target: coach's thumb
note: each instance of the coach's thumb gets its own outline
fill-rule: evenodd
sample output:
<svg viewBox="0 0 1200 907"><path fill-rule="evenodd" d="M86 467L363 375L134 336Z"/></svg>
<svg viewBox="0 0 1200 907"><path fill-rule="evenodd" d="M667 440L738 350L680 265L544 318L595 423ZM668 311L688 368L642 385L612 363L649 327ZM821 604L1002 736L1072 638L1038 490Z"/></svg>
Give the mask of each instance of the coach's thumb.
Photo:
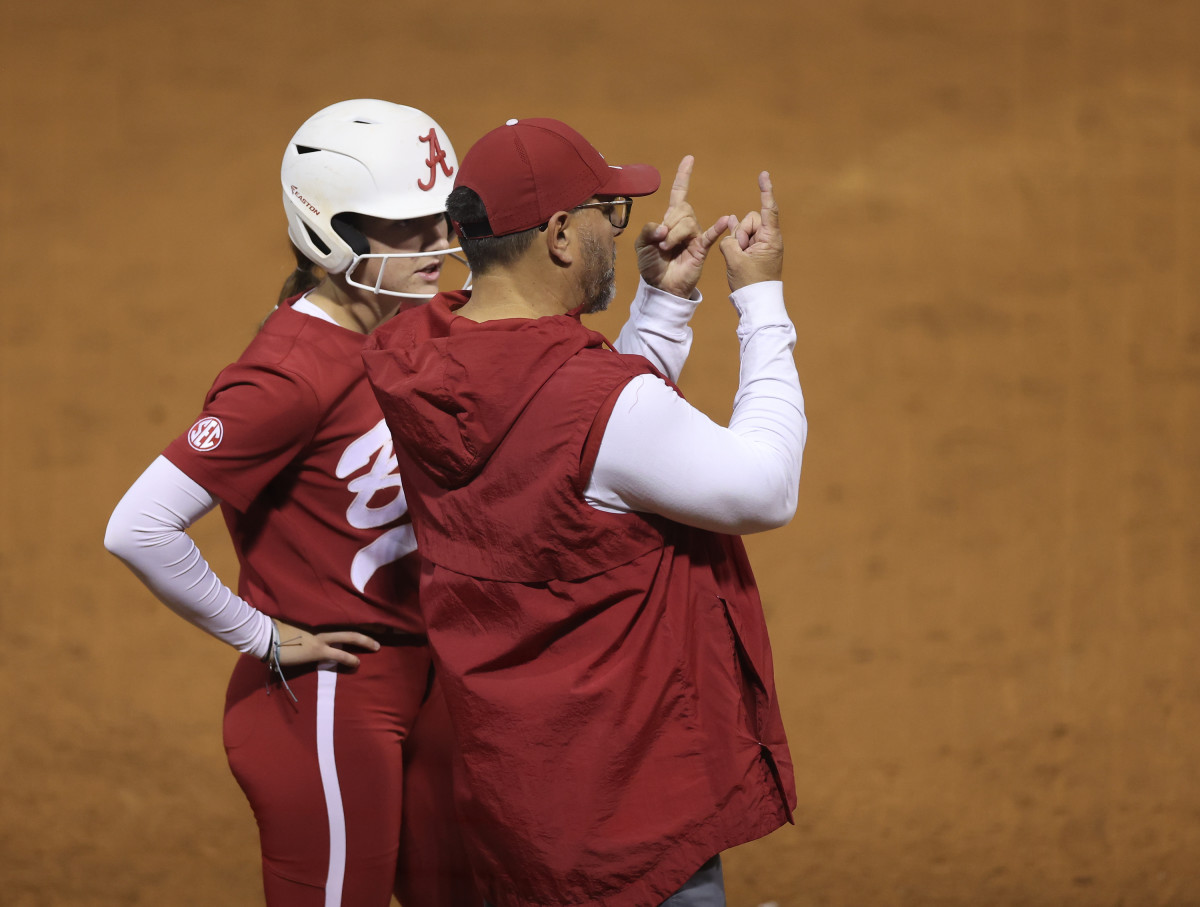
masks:
<svg viewBox="0 0 1200 907"><path fill-rule="evenodd" d="M719 246L721 251L727 262L732 262L738 256L744 252L736 236L736 232L731 232L720 239ZM736 220L734 224L736 229Z"/></svg>

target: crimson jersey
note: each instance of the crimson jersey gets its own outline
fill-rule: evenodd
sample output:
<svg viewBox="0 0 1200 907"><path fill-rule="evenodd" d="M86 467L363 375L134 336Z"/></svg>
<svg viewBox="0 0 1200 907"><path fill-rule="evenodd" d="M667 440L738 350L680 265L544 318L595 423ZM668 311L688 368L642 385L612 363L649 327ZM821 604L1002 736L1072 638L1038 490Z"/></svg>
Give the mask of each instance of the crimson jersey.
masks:
<svg viewBox="0 0 1200 907"><path fill-rule="evenodd" d="M217 376L197 422L168 446L163 455L222 502L222 508L241 567L237 593L266 614L303 626L382 625L407 633L424 633L416 598L418 568L412 555L416 545L398 473L391 437L366 378L360 355L367 337L293 310L294 299L279 306L241 356Z"/></svg>

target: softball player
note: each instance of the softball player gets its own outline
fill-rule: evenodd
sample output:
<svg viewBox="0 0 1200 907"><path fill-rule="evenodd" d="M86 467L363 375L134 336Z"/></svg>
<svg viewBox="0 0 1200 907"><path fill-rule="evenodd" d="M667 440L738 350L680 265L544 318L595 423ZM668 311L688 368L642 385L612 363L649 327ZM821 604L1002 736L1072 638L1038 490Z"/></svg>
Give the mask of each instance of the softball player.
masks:
<svg viewBox="0 0 1200 907"><path fill-rule="evenodd" d="M430 692L431 662L416 598L415 544L390 438L365 377L360 354L368 333L402 307L421 303L436 293L449 246L444 210L457 165L454 149L437 122L419 110L377 100L351 100L323 109L303 124L286 147L281 172L284 205L299 266L284 288L284 297L240 358L219 374L198 417L129 489L110 519L105 542L169 608L240 651L227 691L223 736L231 769L251 804L259 826L266 902L273 907L387 906L394 891L407 907L477 905L449 814L448 754L439 735L408 745L417 715ZM215 576L185 530L219 503L241 566L237 594ZM410 849L399 855L407 757L410 750L426 759L413 773L424 785L405 807ZM440 714L422 716L430 729L446 726ZM408 811L418 803L429 808L418 817Z"/></svg>

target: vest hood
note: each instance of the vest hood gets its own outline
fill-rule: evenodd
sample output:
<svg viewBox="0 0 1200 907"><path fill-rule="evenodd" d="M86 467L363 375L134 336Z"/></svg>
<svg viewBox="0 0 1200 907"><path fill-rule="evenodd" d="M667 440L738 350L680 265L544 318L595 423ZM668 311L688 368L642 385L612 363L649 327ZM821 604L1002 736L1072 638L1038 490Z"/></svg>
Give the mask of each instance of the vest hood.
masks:
<svg viewBox="0 0 1200 907"><path fill-rule="evenodd" d="M363 354L368 377L396 443L402 444L416 463L441 487L457 488L477 475L539 388L567 361L585 348L605 345L605 338L568 315L526 319L505 319L480 323L455 315L453 310L466 302L470 292L440 294L425 305L400 313L372 334Z"/></svg>

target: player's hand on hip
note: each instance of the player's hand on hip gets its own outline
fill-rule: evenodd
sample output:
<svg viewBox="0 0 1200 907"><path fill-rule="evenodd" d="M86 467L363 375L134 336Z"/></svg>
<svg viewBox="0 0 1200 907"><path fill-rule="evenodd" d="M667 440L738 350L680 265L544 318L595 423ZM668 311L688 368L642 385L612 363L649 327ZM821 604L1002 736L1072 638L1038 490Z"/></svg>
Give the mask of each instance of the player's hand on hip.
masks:
<svg viewBox="0 0 1200 907"><path fill-rule="evenodd" d="M299 665L317 662L332 661L344 666L353 668L359 665L360 657L340 647L349 646L373 652L379 650L380 644L375 640L358 631L333 631L314 634L276 619L275 623L279 638L278 659L281 666Z"/></svg>
<svg viewBox="0 0 1200 907"><path fill-rule="evenodd" d="M710 249L725 230L734 226L737 219L724 216L706 230L702 230L687 196L694 160L694 156L688 155L681 161L670 194L669 204L662 223L646 223L635 241L635 249L639 271L643 279L650 285L679 297L689 298L699 280L704 262Z"/></svg>
<svg viewBox="0 0 1200 907"><path fill-rule="evenodd" d="M762 210L749 213L738 223L732 218L736 226L731 227L732 233L721 241L720 248L726 260L728 282L732 292L751 284L764 281L782 280L783 264L783 241L779 223L779 210L773 194L773 187L769 174L764 170L758 177Z"/></svg>

